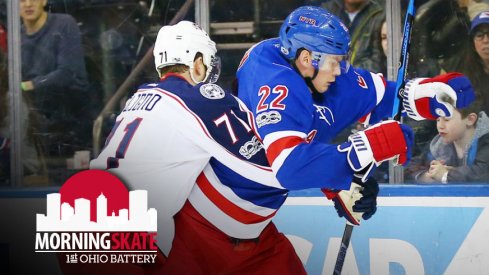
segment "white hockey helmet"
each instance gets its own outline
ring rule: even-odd
[[[216,44],[210,38],[207,33],[196,24],[189,21],[181,21],[173,26],[164,26],[159,30],[154,47],[153,54],[154,55],[155,67],[161,77],[159,69],[170,65],[183,64],[193,69],[193,65],[196,54],[200,52],[203,56],[204,65],[207,67],[205,79],[201,82],[208,81],[212,83],[217,82],[220,72],[220,60],[216,55]],[[190,69],[191,79],[198,84],[201,81],[196,81]]]

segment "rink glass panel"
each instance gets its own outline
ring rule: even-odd
[[[160,27],[169,23],[177,16],[181,19],[196,21],[207,29],[217,45],[223,68],[218,84],[232,92],[235,72],[243,53],[256,42],[276,36],[283,19],[295,8],[303,4],[319,5],[323,1],[303,0],[284,1],[272,0],[265,1],[255,0],[246,1],[230,0],[190,1],[189,9],[185,10],[188,1],[181,0],[173,1],[116,1],[112,0],[72,1],[50,0],[46,9],[50,12],[70,14],[74,18],[81,33],[81,44],[87,77],[87,85],[80,100],[75,96],[62,97],[81,110],[75,118],[70,122],[73,130],[68,131],[61,125],[36,127],[36,123],[46,119],[38,114],[38,107],[29,102],[29,96],[22,97],[21,108],[8,108],[8,113],[19,117],[19,126],[11,127],[8,115],[3,114],[2,134],[8,137],[12,128],[20,131],[10,143],[19,143],[21,149],[13,152],[21,161],[14,162],[12,157],[2,158],[1,187],[59,186],[71,175],[86,168],[87,152],[89,158],[94,158],[100,151],[122,105],[141,83],[158,81],[151,54],[153,42]],[[444,61],[456,54],[462,45],[456,41],[466,38],[467,27],[460,19],[453,2],[437,15],[417,19],[414,25],[409,70],[409,77],[434,76],[443,69]],[[415,122],[404,120],[413,127],[417,135],[413,159],[420,158],[428,143],[437,134],[434,122]],[[8,60],[2,56],[1,104],[10,107],[7,90],[20,92],[19,85],[8,85]],[[7,18],[6,0],[0,0],[0,22],[10,32],[20,32],[20,27],[8,28],[10,20],[20,20],[19,16]],[[419,10],[424,8],[428,13],[437,9],[436,1],[417,1]],[[385,164],[378,172],[379,182],[389,182],[389,169]],[[412,169],[403,170],[404,178],[395,183],[412,182]],[[403,18],[395,18],[389,20],[390,28],[402,28]],[[456,36],[442,28],[447,20],[455,24]],[[402,17],[408,1],[401,1]],[[21,171],[21,175],[11,174],[10,171]],[[11,166],[21,164],[21,168],[17,170]],[[50,105],[54,109],[64,109],[60,106]],[[391,54],[399,57],[396,48]],[[437,33],[434,38],[426,34]],[[395,78],[386,72],[388,79]],[[19,60],[10,60],[19,65]],[[21,44],[13,44],[20,49]]]

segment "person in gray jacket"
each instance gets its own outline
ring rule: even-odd
[[[480,101],[475,101],[471,106],[465,109],[455,111],[451,118],[442,117],[437,119],[437,129],[439,134],[431,141],[427,160],[432,160],[429,164],[429,168],[419,172],[416,178],[418,182],[431,182],[454,183],[477,182],[489,182],[489,118],[484,111],[479,111],[481,106]]]

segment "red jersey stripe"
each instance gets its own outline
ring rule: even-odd
[[[275,215],[276,211],[269,215],[264,217],[248,211],[241,208],[230,201],[222,195],[219,191],[214,188],[207,178],[203,172],[198,176],[196,182],[199,187],[208,199],[222,211],[231,217],[240,222],[246,224],[250,224],[262,222],[269,219]]]
[[[267,150],[267,158],[270,164],[272,165],[274,161],[280,154],[284,149],[287,149],[295,146],[305,141],[303,138],[295,136],[287,136],[289,137],[285,137],[278,139],[271,144],[270,145]]]

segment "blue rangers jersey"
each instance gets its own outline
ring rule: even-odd
[[[262,230],[270,221],[286,198],[287,192],[277,181],[268,164],[262,144],[256,137],[248,122],[251,115],[243,103],[214,84],[192,86],[185,80],[176,75],[169,75],[160,82],[141,86],[135,94],[126,102],[125,107],[119,115],[102,152],[91,164],[91,169],[107,169],[117,175],[132,189],[148,190],[148,205],[157,209],[158,217],[158,245],[167,256],[174,236],[173,217],[181,208],[187,199],[202,216],[229,236],[245,239],[258,237]]]
[[[304,79],[281,54],[278,37],[261,42],[253,47],[243,57],[237,72],[238,84],[238,96],[254,114],[255,127],[266,149],[266,153],[273,170],[282,186],[290,190],[320,187],[339,189],[349,189],[353,172],[347,161],[347,155],[337,150],[338,146],[328,143],[344,129],[360,119],[369,123],[375,123],[391,114],[394,96],[394,83],[386,82],[381,75],[374,74],[364,70],[351,68],[347,73],[342,73],[323,95],[313,97]]]

